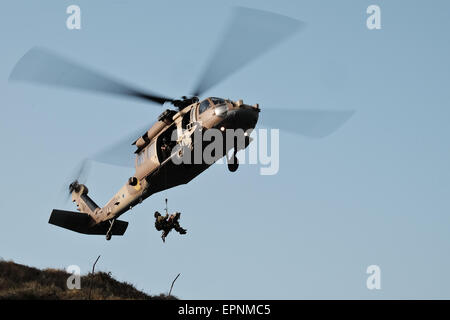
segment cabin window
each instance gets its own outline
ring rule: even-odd
[[[142,164],[144,161],[144,156],[145,156],[144,152],[141,151],[138,155],[137,158],[137,164],[138,166]]]
[[[186,129],[188,124],[189,124],[191,116],[190,117],[191,111],[183,115],[181,126],[182,126],[182,129]]]
[[[148,146],[145,152],[146,156],[147,159],[151,159],[155,154],[154,151],[154,143],[156,142],[154,142]]]

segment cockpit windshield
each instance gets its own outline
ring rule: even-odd
[[[226,104],[226,100],[225,100],[221,98],[214,97],[210,97],[202,101],[199,106],[199,113],[203,113],[205,111],[210,107],[214,105],[216,106]]]
[[[221,105],[226,103],[226,101],[224,99],[215,97],[212,97],[210,98],[214,105]]]

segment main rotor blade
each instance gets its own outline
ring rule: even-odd
[[[43,48],[35,47],[31,49],[18,61],[10,75],[9,80],[15,81],[19,81],[58,86],[125,96],[133,97],[161,104],[172,99],[139,90],[129,85],[98,72],[59,56]]]
[[[104,149],[97,153],[92,156],[88,157],[91,160],[102,163],[110,164],[118,166],[127,167],[135,167],[135,154],[136,146],[132,145],[132,143],[146,132],[151,126],[150,124],[127,135],[123,138],[116,142],[108,146]]]
[[[354,111],[342,111],[320,110],[304,110],[282,109],[261,109],[258,122],[264,125],[274,128],[278,128],[285,131],[298,134],[312,138],[323,138],[335,132],[353,115]]]
[[[297,31],[304,26],[303,22],[284,16],[277,14],[254,9],[239,7],[233,8],[233,16],[223,36],[208,62],[194,90],[194,95],[199,96],[203,93],[229,76],[233,73],[275,46]]]

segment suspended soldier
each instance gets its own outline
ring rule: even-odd
[[[186,234],[187,230],[181,227],[179,223],[180,214],[181,213],[177,212],[169,216],[167,213],[164,217],[157,210],[155,213],[155,228],[159,231],[163,231],[161,237],[164,243],[165,239],[172,229],[175,229],[178,233],[182,234]]]
[[[160,231],[166,228],[167,228],[167,220],[169,216],[166,212],[166,216],[162,216],[157,210],[154,215],[155,219],[155,226],[156,230]]]

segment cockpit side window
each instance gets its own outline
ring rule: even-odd
[[[199,112],[200,114],[207,110],[210,106],[211,105],[209,99],[206,99],[202,101],[199,106]]]

